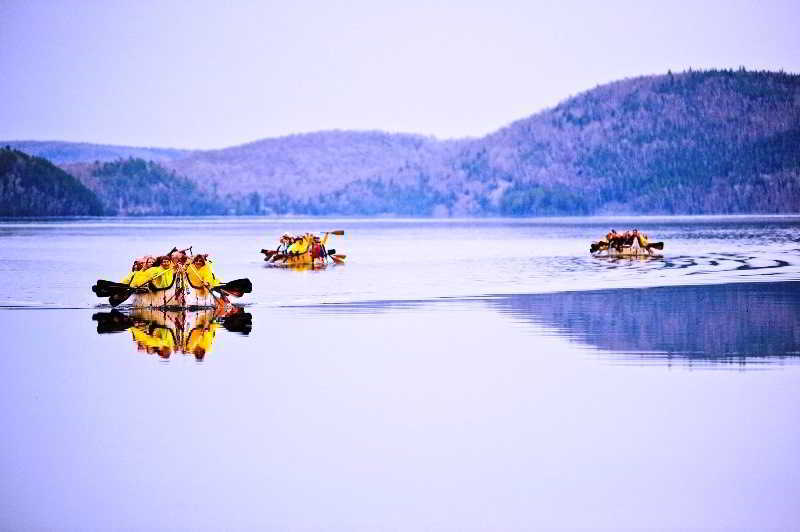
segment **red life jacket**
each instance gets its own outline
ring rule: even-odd
[[[322,246],[317,243],[313,244],[311,251],[312,253],[312,258],[321,258],[323,257]]]

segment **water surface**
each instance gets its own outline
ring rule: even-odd
[[[0,296],[3,339],[0,398],[0,528],[14,530],[229,530],[262,529],[289,530],[796,529],[799,522],[800,420],[800,221],[793,217],[426,221],[189,219],[28,221],[0,224],[0,267],[10,282]],[[239,316],[122,311],[114,314],[87,290],[97,277],[121,278],[132,256],[175,246],[211,251],[223,278],[251,277],[254,287]],[[345,229],[331,245],[349,256],[347,266],[300,272],[265,268],[258,252],[283,230]],[[667,243],[663,260],[598,260],[587,255],[588,241],[610,230],[635,225]]]

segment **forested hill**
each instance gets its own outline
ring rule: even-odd
[[[423,136],[377,132],[328,131],[268,139],[220,150],[190,151],[113,147],[118,150],[152,150],[123,156],[160,161],[161,186],[185,176],[209,202],[209,213],[371,215],[389,214],[450,216],[701,213],[800,213],[800,74],[716,70],[640,77],[597,87],[482,138],[445,141]],[[165,202],[163,194],[148,198],[133,189],[143,183],[123,177],[137,164],[121,172],[111,188],[93,179],[87,167],[103,165],[96,145],[59,146],[57,161],[83,161],[83,165],[65,165],[122,214],[165,212],[156,206],[147,212],[146,202]],[[119,208],[119,198],[135,196],[137,208]],[[190,211],[207,208],[196,201]]]
[[[19,216],[54,216],[103,215],[103,208],[97,197],[76,179],[45,159],[34,157],[8,147],[0,148],[0,216],[14,217]]]
[[[687,72],[625,80],[601,86],[565,101],[554,108],[528,117],[484,138],[454,141],[438,141],[433,138],[372,132],[326,132],[272,139],[223,150],[197,152],[164,164],[196,181],[206,192],[241,197],[237,208],[247,212],[291,212],[316,214],[509,215],[794,212],[800,212],[800,76],[781,73],[733,71]]]
[[[196,184],[155,162],[132,158],[110,162],[78,163],[64,167],[74,175],[99,198],[106,213],[124,216],[143,215],[203,215],[228,214],[228,209],[223,201],[216,201],[199,190]]]

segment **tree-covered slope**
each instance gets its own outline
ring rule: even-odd
[[[459,157],[472,174],[469,178],[486,181],[487,190],[504,187],[494,208],[501,214],[530,214],[554,212],[713,213],[760,212],[800,212],[800,76],[765,72],[706,71],[638,78],[605,85],[563,102],[555,108],[520,121],[476,143]]]
[[[441,141],[426,137],[369,132],[325,132],[272,139],[223,150],[192,153],[189,157],[164,163],[195,181],[206,191],[226,193],[248,212],[282,212],[344,214],[552,215],[556,214],[800,212],[800,76],[780,73],[733,71],[689,72],[625,80],[600,86],[480,139]]]
[[[45,159],[33,157],[9,147],[0,148],[0,216],[58,216],[103,215],[103,208],[98,198],[75,178]]]
[[[155,161],[166,161],[184,157],[191,153],[189,150],[166,148],[138,147],[107,145],[59,141],[2,141],[1,145],[6,145],[31,155],[44,158],[58,165],[85,162],[110,162],[123,158],[138,158]]]
[[[268,139],[220,150],[190,151],[113,147],[117,150],[148,150],[141,159],[162,158],[158,171],[148,169],[136,186],[127,186],[128,170],[93,162],[108,147],[76,144],[58,147],[57,160],[82,160],[82,164],[65,165],[101,196],[105,204],[123,214],[201,214],[222,212],[243,214],[448,215],[515,215],[722,213],[800,213],[800,74],[716,70],[640,77],[599,86],[482,138],[444,141],[417,135],[364,132],[330,131]],[[178,182],[180,188],[191,190],[188,208],[165,203],[165,194]],[[118,181],[103,182],[96,171]],[[153,185],[158,192],[150,195],[142,188]]]
[[[130,158],[111,162],[74,165],[67,167],[85,185],[95,193],[102,202],[106,211],[125,216],[148,215],[195,215],[226,214],[228,209],[223,202],[217,201],[200,191],[195,183],[154,162]]]

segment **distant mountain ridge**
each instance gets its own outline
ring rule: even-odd
[[[110,162],[118,159],[137,158],[159,162],[167,161],[188,156],[192,150],[185,150],[168,148],[134,147],[60,141],[2,141],[0,145],[10,147],[34,156],[45,158],[57,165],[84,162]]]
[[[531,115],[487,136],[475,139],[443,140],[417,135],[376,132],[328,131],[267,139],[219,150],[168,150],[115,147],[119,150],[153,150],[140,155],[131,152],[123,157],[159,158],[159,164],[196,184],[199,190],[224,212],[244,214],[419,215],[452,216],[697,213],[800,212],[800,74],[712,70],[633,78],[606,84],[568,99],[553,108]],[[79,145],[57,147],[65,168],[82,157]],[[86,148],[84,162],[93,162],[99,153],[111,154],[114,150]],[[29,146],[43,151],[53,146]]]

